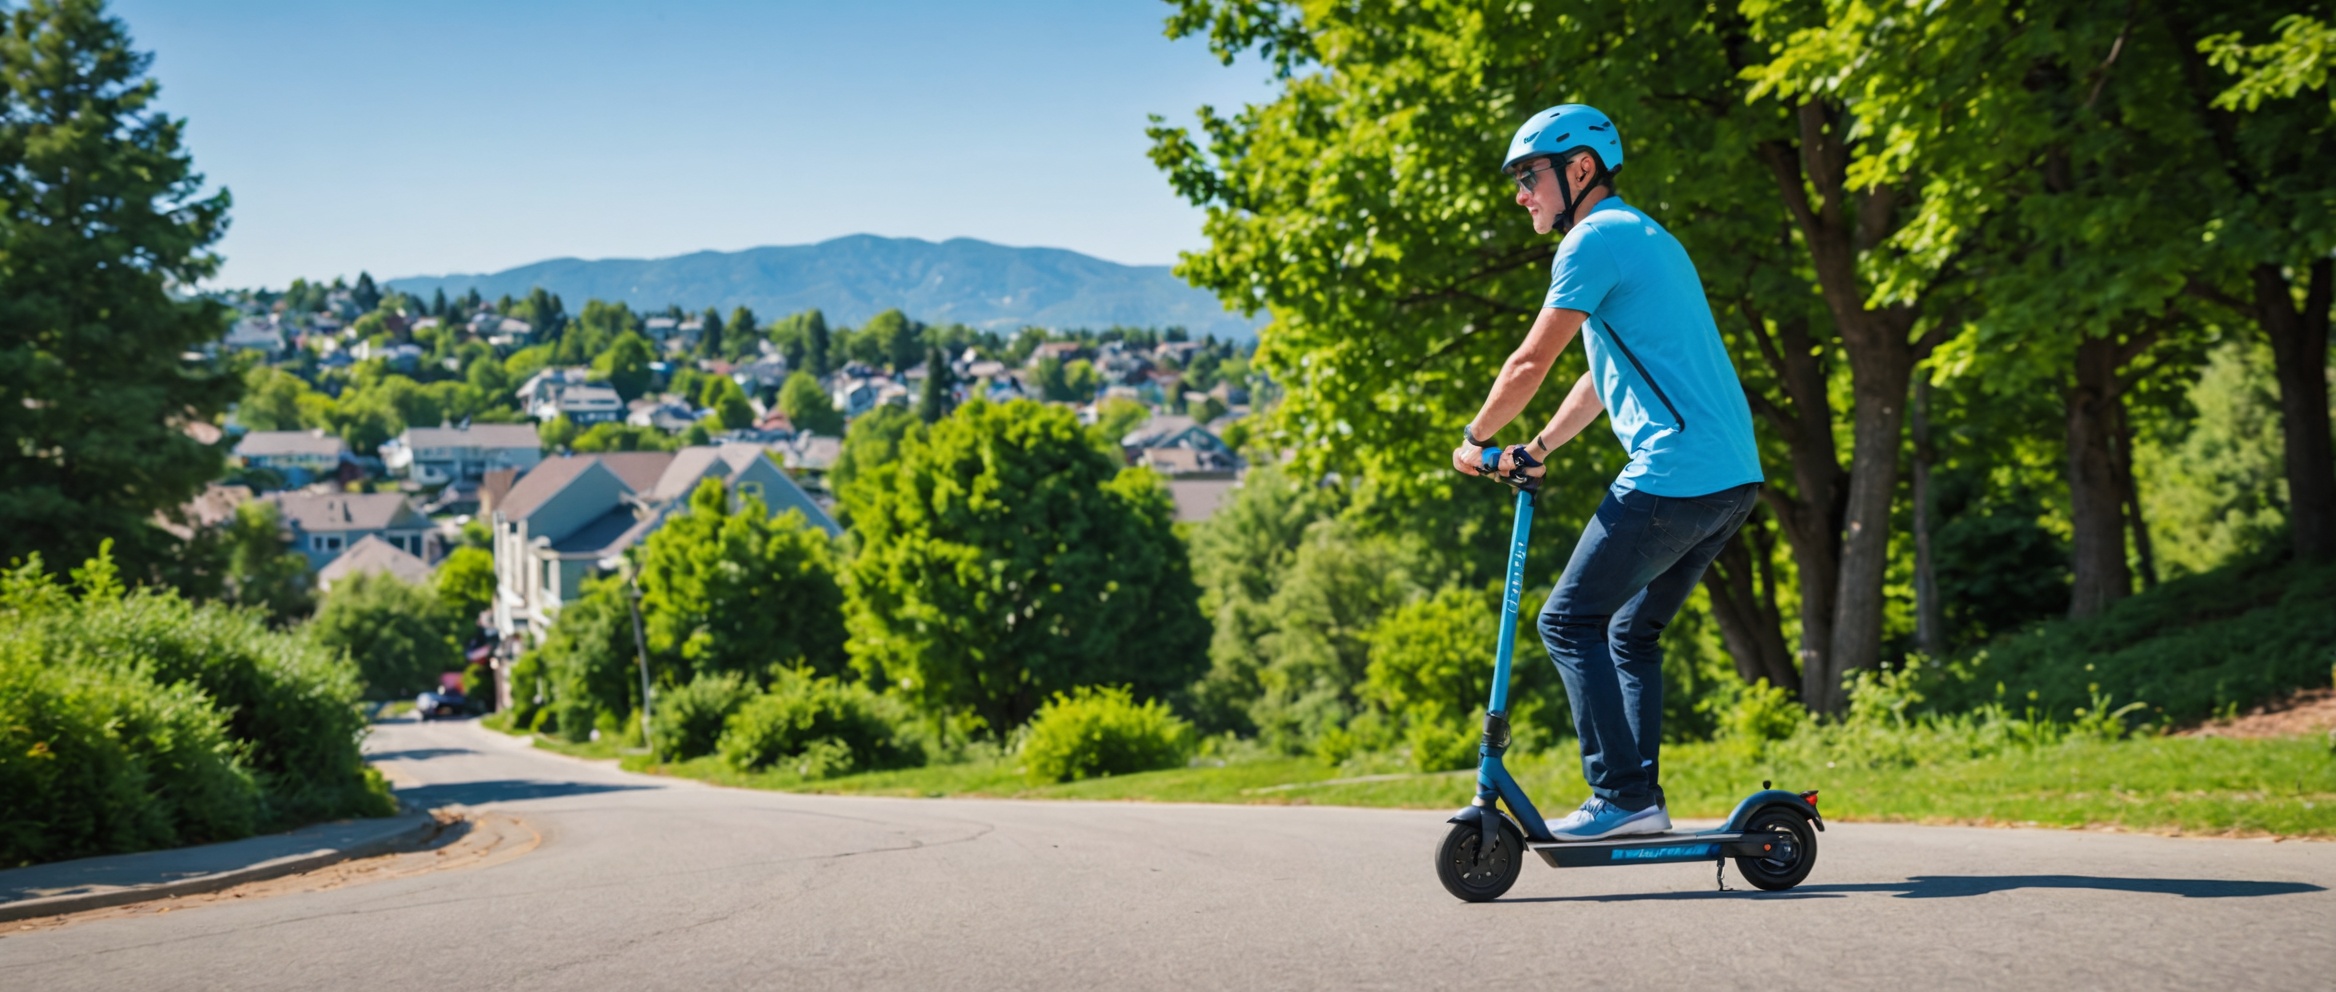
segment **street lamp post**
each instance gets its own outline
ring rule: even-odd
[[[602,560],[603,567],[621,568],[625,579],[629,612],[636,645],[636,658],[642,693],[641,726],[644,743],[654,764],[659,762],[652,732],[651,688],[644,631],[640,605],[642,594],[638,585],[636,572],[629,558],[619,556]]]

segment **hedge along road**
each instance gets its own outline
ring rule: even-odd
[[[521,816],[544,837],[537,850],[505,863],[151,915],[99,919],[0,936],[0,987],[14,989],[339,988],[374,981],[509,989],[916,988],[960,989],[1482,987],[1486,981],[1624,988],[2172,988],[2323,989],[2336,964],[2336,843],[2211,840],[2093,833],[1839,824],[1826,833],[1812,880],[1791,893],[1716,892],[1709,865],[1551,871],[1535,861],[1505,901],[1467,906],[1446,895],[1432,875],[1430,850],[1445,828],[1434,812],[1355,809],[797,796],[638,776],[541,752],[471,725],[377,725],[369,749],[412,801],[493,809]]]

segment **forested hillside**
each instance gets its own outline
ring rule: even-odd
[[[1210,294],[1183,284],[1164,266],[1127,266],[1060,249],[1009,247],[962,237],[937,243],[916,239],[855,235],[810,245],[760,247],[736,252],[702,252],[662,259],[554,259],[490,274],[409,277],[387,281],[387,287],[425,297],[439,290],[458,296],[474,288],[485,297],[524,296],[537,286],[569,299],[597,298],[652,310],[676,302],[730,309],[743,306],[764,314],[820,309],[837,322],[856,324],[886,309],[899,308],[925,319],[1007,332],[1029,324],[1055,328],[1180,325],[1198,336],[1253,338],[1255,322],[1224,310]]]

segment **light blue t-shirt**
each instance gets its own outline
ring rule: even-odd
[[[1667,497],[1702,496],[1763,479],[1748,404],[1691,260],[1677,240],[1659,224],[1613,195],[1606,197],[1565,236],[1552,263],[1552,280],[1544,306],[1588,312],[1583,331],[1593,384],[1616,435],[1632,459],[1610,487],[1617,494],[1634,490]]]

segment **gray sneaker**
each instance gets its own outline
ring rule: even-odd
[[[1572,813],[1550,826],[1551,836],[1560,841],[1587,841],[1612,837],[1664,833],[1673,828],[1664,805],[1654,805],[1638,811],[1626,811],[1594,796]]]

